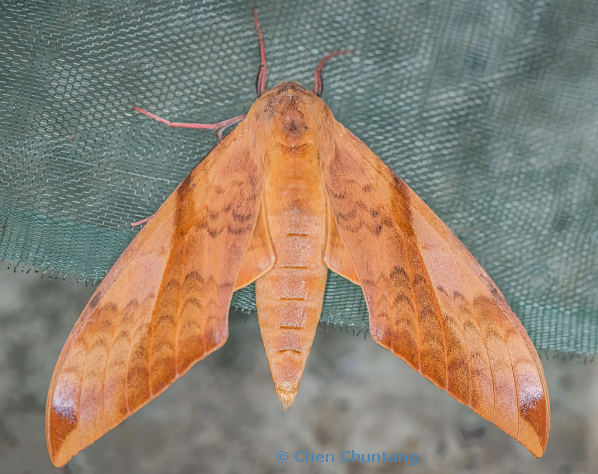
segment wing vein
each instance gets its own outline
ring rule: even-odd
[[[509,355],[509,360],[511,368],[511,373],[513,381],[516,397],[517,422],[518,425],[517,432],[517,440],[519,435],[520,416],[520,412],[519,408],[520,406],[519,397],[519,392],[517,384],[517,381],[515,377],[515,372],[513,364],[513,360],[511,356],[511,352],[509,348],[508,339],[505,344],[507,351]]]
[[[476,324],[480,330],[480,334],[483,341],[483,346],[487,356],[489,364],[491,374],[492,378],[493,404],[492,409],[492,423],[494,423],[494,419],[497,401],[496,396],[495,382],[496,382],[492,360],[488,351],[486,336],[485,331],[481,330],[482,329],[477,318],[476,319]],[[470,375],[470,380],[471,382],[472,375]]]
[[[85,361],[83,365],[83,368],[81,372],[84,375],[78,380],[77,399],[76,409],[77,417],[77,422],[80,423],[80,418],[81,396],[82,388],[85,375],[85,369],[87,365],[88,361],[88,356],[87,358],[88,352],[87,347],[88,346],[84,345],[85,349]],[[82,445],[81,433],[82,431],[81,429],[77,429],[77,435],[79,443],[79,447],[83,446]]]
[[[415,289],[414,278],[414,267],[411,260],[408,255],[407,243],[408,241],[402,233],[398,225],[393,221],[394,227],[398,235],[402,236],[403,248],[402,248],[406,263],[409,267],[410,285],[412,296],[416,310],[415,314],[415,318],[417,325],[416,329],[417,331],[418,344],[417,348],[418,362],[418,369],[421,376],[422,371],[421,364],[421,352],[422,342],[420,314],[420,306]]]

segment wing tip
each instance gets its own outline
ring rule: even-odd
[[[547,392],[544,392],[538,404],[526,413],[520,413],[519,426],[517,440],[536,457],[539,458],[544,454],[548,444],[550,429],[550,410]]]
[[[520,435],[517,440],[520,444],[526,448],[529,452],[537,458],[542,457],[546,450],[548,442],[548,437],[544,437],[542,438],[534,434],[522,437]]]

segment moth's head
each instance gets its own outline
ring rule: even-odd
[[[333,119],[333,115],[321,98],[294,81],[281,83],[261,96],[252,106],[248,112],[247,119],[254,123],[255,127],[268,134],[269,139],[278,141],[294,147],[311,140],[323,125]]]

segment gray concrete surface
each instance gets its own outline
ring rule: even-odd
[[[289,412],[285,413],[274,391],[255,316],[231,314],[229,339],[223,348],[195,366],[162,395],[74,458],[63,472],[87,474],[104,473],[362,473],[394,472],[445,473],[554,473],[565,474],[598,472],[598,363],[581,364],[579,359],[541,353],[551,396],[552,428],[548,450],[539,461],[510,437],[465,408],[368,339],[323,327],[318,330],[298,396]],[[30,474],[62,472],[51,464],[46,449],[44,429],[45,400],[54,365],[70,330],[94,289],[71,281],[40,279],[39,275],[7,271],[5,261],[0,270],[0,474]],[[417,463],[342,462],[340,455],[346,450],[358,453],[417,454]],[[294,458],[296,452],[305,450],[314,454],[335,454],[334,463],[299,463]],[[281,465],[274,456],[283,449],[290,459]]]

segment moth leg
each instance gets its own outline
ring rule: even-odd
[[[215,130],[218,135],[218,141],[222,140],[222,132],[229,126],[241,122],[245,117],[245,115],[238,116],[213,124],[182,123],[172,122],[157,116],[140,108],[135,106],[135,110],[171,127]]]
[[[155,216],[153,215],[150,216],[140,221],[133,223],[129,224],[132,226],[130,227],[137,226],[143,224],[147,222]]]
[[[260,57],[261,61],[260,65],[256,79],[256,92],[258,98],[265,93],[266,80],[267,64],[266,65],[265,46],[264,40],[257,14],[257,8],[254,6],[253,11],[254,20],[257,30],[260,48]]]
[[[314,72],[314,93],[319,97],[321,97],[323,92],[323,85],[322,72],[324,67],[328,60],[332,58],[340,55],[349,54],[353,54],[356,52],[352,49],[346,49],[342,50],[328,54],[321,60]]]

